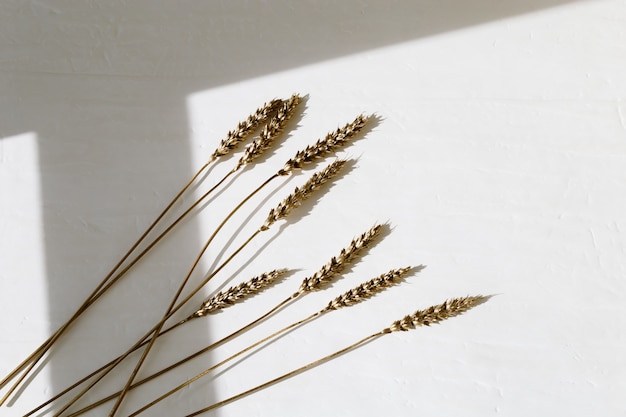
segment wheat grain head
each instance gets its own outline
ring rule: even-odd
[[[275,282],[279,278],[289,271],[286,269],[279,269],[259,275],[219,293],[204,301],[199,309],[190,316],[187,320],[194,318],[205,316],[228,307],[252,295],[259,293]]]
[[[238,124],[237,128],[227,133],[226,138],[222,140],[217,148],[212,155],[213,159],[227,154],[238,146],[240,142],[244,139],[262,123],[266,121],[272,113],[278,110],[281,105],[283,105],[284,101],[280,99],[273,99],[259,108],[246,119]]]
[[[283,130],[286,124],[292,117],[298,104],[300,103],[301,99],[300,95],[294,94],[279,107],[275,116],[271,118],[260,133],[259,138],[255,140],[246,147],[243,155],[238,162],[235,171],[244,165],[249,164],[263,153],[267,149],[272,145],[275,139]]]
[[[261,230],[266,230],[275,222],[286,217],[292,209],[297,207],[315,191],[322,185],[331,179],[337,174],[347,161],[345,160],[337,160],[332,163],[322,170],[313,174],[307,182],[301,187],[296,187],[294,191],[282,201],[278,204],[276,208],[271,209],[264,223],[261,227]]]
[[[324,157],[334,152],[339,148],[347,144],[349,140],[357,134],[366,124],[371,116],[359,115],[355,120],[338,129],[333,132],[327,134],[324,138],[319,140],[314,144],[307,147],[303,150],[297,152],[294,157],[288,160],[283,167],[278,171],[277,175],[286,175],[295,169],[298,169],[307,164],[312,162],[317,159]]]
[[[353,305],[366,300],[372,297],[378,293],[392,286],[400,283],[413,268],[411,267],[404,267],[406,268],[393,269],[388,272],[361,284],[330,301],[326,307],[322,311],[324,312],[334,310]],[[424,266],[420,266],[414,269],[421,270]]]
[[[380,234],[382,227],[381,225],[376,225],[366,232],[355,238],[351,242],[346,248],[343,248],[338,256],[331,258],[331,260],[313,275],[304,279],[301,284],[296,294],[300,294],[305,292],[321,290],[331,283],[334,277],[347,267],[351,263],[352,263],[360,252],[371,244]]]
[[[398,331],[407,331],[420,326],[428,326],[461,314],[481,303],[485,301],[488,297],[480,296],[472,296],[450,299],[439,305],[432,306],[424,310],[419,310],[414,313],[394,322],[391,326],[383,331],[387,333]]]

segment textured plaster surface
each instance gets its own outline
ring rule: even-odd
[[[386,1],[302,2],[30,1],[0,2],[0,374],[4,375],[66,321],[182,185],[202,165],[224,134],[264,101],[296,92],[310,95],[286,135],[264,161],[234,177],[214,200],[182,225],[76,323],[15,402],[0,410],[0,416],[19,416],[128,347],[160,318],[173,292],[212,230],[233,205],[280,167],[293,153],[362,113],[376,113],[381,120],[341,156],[357,160],[346,173],[315,202],[304,205],[289,222],[264,232],[213,280],[203,295],[281,266],[295,271],[270,291],[232,309],[191,324],[160,341],[139,375],[145,375],[226,335],[282,300],[352,239],[379,221],[391,225],[385,238],[329,290],[308,296],[243,336],[130,395],[119,411],[124,415],[242,347],[316,311],[340,293],[390,269],[423,263],[427,268],[369,302],[324,316],[175,395],[145,415],[185,415],[330,353],[384,327],[404,315],[455,296],[495,294],[486,304],[441,325],[385,336],[335,360],[213,412],[212,416],[526,416],[531,415],[624,416],[626,407],[626,177],[626,1],[580,1]],[[275,182],[237,214],[210,248],[193,279],[197,283],[261,224],[267,212],[313,171]],[[131,369],[130,361],[104,380],[80,404],[118,389]],[[195,193],[198,197],[231,168],[235,157],[215,166]],[[107,415],[102,407],[88,415]],[[195,303],[176,316],[190,314]]]

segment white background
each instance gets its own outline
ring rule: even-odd
[[[287,224],[266,231],[212,281],[205,294],[279,266],[296,270],[274,289],[210,318],[195,322],[159,342],[140,375],[158,369],[239,327],[294,292],[302,278],[313,273],[356,236],[378,222],[389,223],[385,237],[331,289],[305,297],[253,331],[129,396],[119,415],[127,415],[147,401],[258,338],[314,312],[343,291],[392,268],[424,264],[427,268],[369,302],[330,314],[299,329],[216,376],[203,379],[145,414],[182,416],[337,350],[420,308],[468,294],[495,294],[487,303],[441,325],[383,337],[329,363],[207,414],[217,416],[431,416],[626,415],[626,309],[624,301],[626,262],[626,1],[543,1],[395,1],[217,2],[183,1],[4,1],[0,7],[0,374],[5,375],[66,320],[177,191],[205,161],[224,134],[264,101],[297,93],[309,95],[287,133],[262,164],[243,171],[209,205],[189,219],[74,326],[11,407],[0,409],[0,415],[19,416],[127,347],[161,316],[170,297],[213,227],[239,199],[278,169],[290,155],[361,113],[378,115],[380,120],[340,156],[357,160],[317,201],[304,205]],[[194,282],[249,235],[274,205],[314,171],[276,181],[233,218],[202,263]],[[129,362],[88,396],[82,405],[120,386],[130,369]],[[237,159],[227,159],[211,171],[196,195],[212,186]],[[106,415],[106,407],[90,415]]]

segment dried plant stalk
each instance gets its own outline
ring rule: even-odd
[[[248,330],[269,317],[294,300],[310,291],[319,290],[327,287],[338,275],[342,271],[355,261],[360,254],[367,248],[373,244],[380,235],[382,230],[382,225],[376,225],[352,240],[349,245],[341,250],[340,254],[334,257],[316,273],[311,277],[305,278],[300,286],[300,289],[259,317],[251,322],[214,343],[138,382],[132,385],[131,388],[141,385],[203,354],[208,352]],[[99,405],[116,398],[119,393],[115,393],[69,416],[73,417],[92,409]]]
[[[131,414],[127,417],[135,417],[153,406],[159,402],[212,372],[216,369],[260,345],[273,339],[284,333],[311,321],[318,317],[331,311],[357,304],[370,298],[388,288],[401,282],[404,277],[412,268],[408,267],[395,270],[393,269],[386,273],[366,282],[334,299],[323,309],[303,319],[293,323],[252,344],[193,377],[162,395]]]
[[[393,323],[391,326],[364,338],[338,351],[264,383],[207,407],[187,415],[186,417],[194,417],[242,398],[253,393],[294,376],[337,357],[362,345],[369,341],[390,333],[397,331],[405,331],[420,326],[427,326],[432,323],[436,323],[461,314],[473,307],[485,301],[488,297],[480,296],[473,296],[471,297],[456,298],[447,301],[439,305],[431,307],[425,310],[418,310],[413,314]]]
[[[300,101],[299,95],[294,95],[279,108],[277,113],[265,127],[261,133],[259,138],[247,147],[244,154],[231,173],[237,171],[243,166],[250,163],[259,156],[273,144],[275,138],[281,133],[283,128],[294,112],[295,108]],[[204,253],[215,236],[236,211],[242,206],[239,204],[216,229],[201,251],[188,274],[179,287],[161,322],[156,329],[138,361],[118,399],[109,414],[110,417],[115,415],[134,379],[154,344],[159,333],[166,320],[170,317],[170,312],[175,306],[178,299],[197,264]],[[327,175],[327,179],[331,176]],[[308,196],[303,196],[303,199]]]
[[[345,163],[345,161],[336,161],[320,172],[314,174],[302,188],[298,188],[280,204],[276,210],[272,209],[266,221],[258,230],[259,232],[267,230],[276,221],[286,217],[289,212],[294,208],[298,206],[322,185],[334,177]],[[152,333],[150,341],[145,348],[134,369],[131,373],[120,395],[117,399],[110,412],[108,417],[114,417],[134,380],[156,340],[158,334],[171,315],[172,310],[176,307],[176,304],[184,288],[196,266],[216,234],[231,216],[233,212],[231,212],[209,239],[197,257],[189,272],[179,287],[164,315],[160,322]],[[259,154],[265,150],[270,145],[265,143],[259,147],[251,147],[256,150],[248,155]],[[232,258],[229,258],[222,266],[212,273],[209,278],[202,284],[203,286]],[[299,101],[299,97],[295,96],[290,104],[292,105],[291,110]],[[282,113],[284,122],[286,122],[286,113]],[[202,288],[200,287],[191,294],[194,294]],[[250,239],[254,238],[254,234]],[[240,205],[235,208],[236,210]]]
[[[356,133],[368,119],[360,115],[355,121],[336,131],[327,135],[324,140],[319,140],[316,145],[310,146],[304,151],[298,152],[295,158],[289,161],[286,165],[292,166],[287,172],[283,169],[269,178],[255,190],[246,197],[227,217],[218,227],[213,236],[238,209],[272,180],[280,175],[287,175],[295,166],[300,167],[335,150],[337,146],[345,144],[347,139]],[[346,161],[338,161],[327,168],[326,174],[319,173],[314,175],[302,189],[297,188],[295,192],[282,202],[277,208],[270,212],[266,221],[257,233],[266,230],[275,221],[286,216],[289,211],[295,207],[315,189],[332,176]],[[109,367],[100,370],[107,373],[114,368],[121,359],[127,356],[129,352],[108,363]],[[177,221],[185,215],[205,198],[206,193],[186,212]],[[257,234],[255,233],[235,253],[239,252]],[[133,351],[144,345],[143,341],[131,347]],[[80,397],[76,397],[65,407],[67,407]],[[93,371],[92,376],[100,371]],[[83,396],[85,390],[78,395]],[[224,177],[220,183],[228,178]],[[193,294],[199,291],[198,287]],[[234,172],[233,169],[227,176]],[[92,384],[100,380],[96,379]],[[164,233],[169,232],[168,228]],[[301,190],[309,190],[304,192]],[[201,286],[207,282],[206,280]]]
[[[137,256],[120,272],[114,275],[122,265],[145,239],[190,186],[194,183],[215,159],[228,153],[237,146],[240,141],[253,131],[285,102],[281,100],[273,100],[260,108],[243,122],[240,122],[237,128],[229,133],[212,155],[209,161],[204,164],[191,179],[179,192],[147,229],[86,299],[68,321],[64,324],[51,336],[33,352],[12,371],[0,381],[0,388],[14,378],[23,370],[23,374],[9,390],[0,401],[1,407],[26,378],[50,348],[74,321],[98,299],[132,267],[196,206],[224,181],[228,175],[200,199],[176,220],[145,249]]]
[[[317,141],[316,143],[307,147],[303,150],[297,152],[295,156],[287,161],[281,170],[278,171],[278,175],[286,175],[295,169],[301,168],[305,165],[335,152],[339,148],[345,146],[366,124],[371,117],[360,114],[354,121],[326,135],[326,137]]]
[[[220,292],[205,301],[199,309],[182,322],[196,318],[205,316],[233,305],[234,304],[245,299],[251,295],[259,293],[271,285],[280,277],[286,273],[287,269],[281,269],[262,274],[251,279],[236,286],[230,287],[228,290]]]
[[[232,305],[237,302],[243,300],[252,295],[262,291],[274,283],[278,279],[289,271],[286,269],[279,269],[259,275],[224,292],[219,293],[207,300],[202,304],[201,308],[188,318],[175,324],[160,332],[157,336],[157,338],[175,329],[193,318],[203,317]],[[55,401],[92,377],[111,366],[118,358],[116,358],[66,388],[45,402],[26,413],[23,417],[29,417],[48,405]],[[147,340],[135,348],[136,350],[146,345],[148,342]],[[143,380],[132,386],[139,385],[147,380]],[[154,377],[161,375],[157,372],[156,376],[152,375]]]
[[[150,330],[123,354],[116,359],[111,366],[107,368],[85,388],[67,403],[53,417],[58,417],[70,407],[122,361],[142,344],[146,338],[151,338],[144,353],[137,364],[140,366],[145,359],[148,350],[152,345],[165,322],[171,317],[196,294],[218,273],[260,233],[268,229],[265,223],[255,232],[214,271],[205,279],[181,301],[177,301],[178,296],[190,275],[189,273],[178,290],[176,296],[159,323]],[[306,192],[298,192],[296,198],[290,200],[292,206],[286,212],[290,212],[292,208],[299,206],[303,200],[309,197],[313,191],[317,190],[322,183],[329,181],[336,172],[327,168],[319,173],[315,173],[302,189]],[[110,414],[114,414],[117,410],[123,399],[125,394],[132,385],[133,380],[139,369],[137,365],[135,369],[128,380],[122,393],[118,398]],[[200,260],[199,259],[207,248],[209,243],[215,235],[216,231],[209,239],[195,261],[190,271],[190,273]]]

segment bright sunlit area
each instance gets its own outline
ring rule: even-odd
[[[626,77],[626,2],[621,0],[315,1],[213,2],[187,1],[86,2],[25,0],[0,3],[0,416],[346,416],[625,415],[621,392],[626,391]],[[156,329],[166,330],[149,348],[134,349]],[[106,370],[121,354],[129,357]]]

